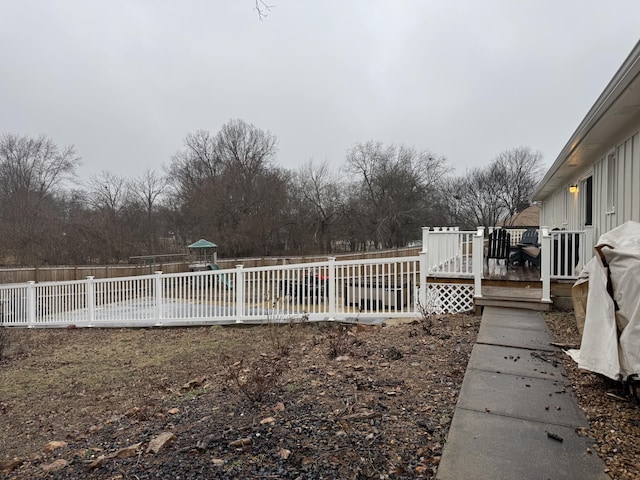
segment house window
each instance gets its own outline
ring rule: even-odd
[[[582,183],[582,190],[581,194],[584,216],[584,226],[589,226],[593,225],[593,209],[592,186],[592,176],[588,176]]]
[[[616,157],[614,153],[608,154],[606,167],[607,169],[606,199],[607,203],[606,208],[606,213],[613,213],[615,209],[616,178]]]

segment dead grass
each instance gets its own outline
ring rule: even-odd
[[[294,336],[287,326],[280,333],[271,326],[243,327],[132,329],[13,330],[10,356],[0,362],[0,431],[12,434],[0,436],[0,470],[17,479],[46,478],[240,478],[269,475],[284,478],[363,478],[393,476],[417,478],[435,474],[467,361],[477,332],[479,318],[460,315],[441,320],[427,336],[419,324],[388,327],[301,324]],[[170,430],[176,441],[157,455],[144,455],[144,450],[153,438]],[[262,386],[253,376],[274,375],[257,367],[276,361],[278,366],[276,382]],[[331,358],[336,328],[346,340],[340,343],[342,355]],[[259,397],[248,398],[239,386],[259,387]],[[51,440],[66,445],[49,453],[44,448]],[[53,475],[47,472],[58,460],[64,465]],[[236,377],[228,378],[229,366],[235,365]],[[289,354],[276,351],[284,345]],[[274,340],[274,332],[285,337]]]
[[[19,455],[25,444],[43,445],[55,435],[67,435],[71,432],[82,432],[111,413],[125,411],[141,403],[156,403],[175,396],[181,386],[193,378],[204,376],[219,363],[220,356],[229,355],[240,358],[246,352],[251,350],[251,345],[247,345],[241,330],[212,327],[208,328],[142,329],[122,329],[116,330],[82,329],[65,330],[57,329],[23,329],[11,331],[13,347],[0,367],[0,401],[6,406],[7,414],[0,416],[0,430],[5,431],[17,423],[25,426],[10,436],[0,435],[0,449],[6,456]]]

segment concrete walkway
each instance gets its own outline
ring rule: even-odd
[[[556,360],[558,349],[550,345],[552,338],[542,316],[539,312],[511,308],[485,307],[477,342],[473,348],[436,478],[440,480],[500,480],[611,479],[604,471],[605,465],[595,452],[588,453],[587,448],[593,449],[589,438],[579,436],[575,429],[589,426],[567,381],[564,369]]]

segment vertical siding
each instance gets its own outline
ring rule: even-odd
[[[552,228],[580,229],[580,223],[578,194],[572,194],[568,192],[569,183],[558,190],[544,203],[541,212],[541,226]]]
[[[598,236],[630,220],[640,222],[640,133],[637,132],[614,147],[616,157],[614,207],[613,212],[607,213],[607,205],[608,167],[607,161],[608,154],[599,159],[594,165],[593,175],[594,215],[594,225]]]

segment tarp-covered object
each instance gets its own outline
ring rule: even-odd
[[[579,367],[602,374],[613,379],[624,379],[633,374],[640,374],[640,223],[629,221],[601,236],[596,246],[597,255],[586,265],[584,271],[589,277],[589,290],[584,329],[579,358]]]

